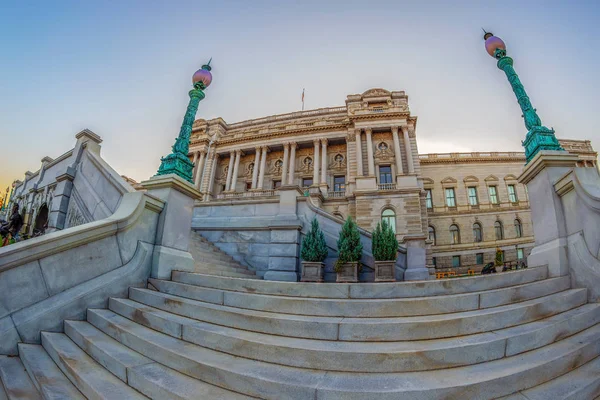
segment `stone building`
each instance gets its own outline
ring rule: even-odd
[[[418,154],[416,135],[417,117],[410,114],[407,95],[403,92],[372,89],[362,94],[348,95],[345,106],[290,113],[229,124],[220,118],[207,121],[200,119],[195,122],[189,156],[196,166],[194,173],[195,183],[207,203],[259,201],[275,197],[277,188],[291,185],[301,187],[323,210],[340,218],[353,217],[361,227],[371,232],[381,219],[391,222],[401,244],[426,250],[427,264],[439,268],[481,268],[483,264],[493,260],[497,246],[504,251],[505,262],[526,258],[534,242],[526,188],[516,181],[525,162],[524,153],[513,152]],[[581,166],[595,164],[597,155],[588,141],[561,141],[566,149],[579,155]]]

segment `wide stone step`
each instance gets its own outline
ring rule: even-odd
[[[492,399],[532,387],[559,376],[598,356],[600,352],[600,326],[595,326],[570,337],[540,349],[483,364],[432,371],[378,374],[371,374],[312,370],[290,367],[242,358],[204,348],[142,326],[108,310],[88,310],[88,320],[109,335],[148,357],[189,376],[238,392],[265,399],[292,400],[315,399],[331,400],[378,399],[416,399],[449,398]]]
[[[195,399],[218,400],[246,400],[255,398],[240,394],[218,387],[190,377],[174,370],[166,367],[157,363],[153,363],[129,369],[129,384],[136,389],[152,399],[163,399],[186,400]]]
[[[216,301],[211,302],[233,307],[289,314],[337,317],[392,317],[415,316],[452,313],[494,307],[537,298],[566,290],[570,287],[570,276],[564,276],[490,291],[461,294],[411,298],[375,299],[339,299],[292,297],[244,293],[206,288],[169,281],[161,285],[159,281],[151,280],[152,284],[159,290],[171,294],[203,301],[207,292],[212,295],[216,291],[222,292],[223,296]]]
[[[252,274],[236,272],[232,272],[224,270],[212,269],[210,271],[204,270],[206,269],[197,268],[198,272],[203,274],[210,275],[225,277],[237,278],[252,279],[260,279],[256,275]]]
[[[152,363],[153,361],[128,348],[99,330],[92,325],[85,321],[65,321],[65,332],[69,338],[97,362],[113,374],[127,384],[127,369],[137,366]]]
[[[230,279],[187,272],[173,271],[172,280],[193,285],[238,292],[295,297],[340,298],[400,298],[423,297],[466,293],[484,291],[525,284],[547,278],[547,266],[489,275],[451,279],[410,282],[372,283],[343,284],[339,283],[320,283],[286,282],[256,280]]]
[[[50,400],[52,399],[61,400],[66,399],[81,400],[85,400],[85,398],[61,371],[41,345],[26,344],[20,343],[18,347],[20,358],[37,390],[42,394],[44,399]]]
[[[217,248],[206,248],[196,247],[192,249],[197,250],[196,254],[201,254],[203,260],[216,261],[229,262],[238,263],[234,258]]]
[[[555,379],[530,389],[502,398],[501,400],[546,400],[550,399],[573,400],[578,400],[595,399],[600,393],[600,356],[577,368]]]
[[[140,324],[171,336],[215,350],[238,356],[279,364],[311,369],[372,373],[377,372],[404,372],[447,368],[484,362],[535,349],[576,333],[600,322],[600,304],[591,304],[539,321],[513,328],[468,336],[439,340],[363,343],[301,339],[250,332],[202,322],[160,310],[126,299],[111,299],[109,309]]]
[[[223,271],[236,273],[253,276],[255,275],[255,272],[243,267],[232,265],[216,265],[208,263],[201,263],[195,262],[195,272],[210,274],[214,272],[218,272]]]
[[[3,385],[6,396],[9,400],[41,400],[43,398],[36,388],[19,357],[7,356],[0,356],[0,379]]]
[[[249,270],[247,268],[232,260],[216,260],[205,256],[204,252],[201,259],[195,260],[195,265],[198,267],[215,267],[219,268],[221,267],[234,268],[244,270]]]
[[[208,303],[145,289],[131,288],[129,293],[130,299],[159,309],[202,321],[238,329],[284,336],[315,339],[354,341],[395,341],[445,338],[487,332],[536,321],[581,306],[587,302],[587,293],[585,289],[572,289],[540,298],[519,303],[485,309],[455,313],[424,316],[381,318],[355,318],[308,316],[297,315],[251,310]]]
[[[91,399],[104,399],[108,400],[119,399],[147,399],[143,395],[130,387],[104,368],[103,366],[97,363],[64,334],[60,333],[41,332],[42,344],[48,353],[59,367],[62,371],[84,396]]]

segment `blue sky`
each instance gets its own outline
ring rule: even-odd
[[[419,116],[417,134],[420,152],[518,150],[525,133],[520,111],[506,78],[483,48],[481,26],[504,39],[516,69],[545,125],[556,128],[558,137],[588,139],[600,149],[600,133],[595,125],[599,103],[600,77],[597,73],[600,55],[594,44],[600,18],[600,2],[594,1],[322,1],[108,1],[0,1],[0,136],[2,152],[0,192],[15,178],[22,179],[25,170],[38,170],[42,156],[56,157],[73,146],[75,133],[87,127],[104,138],[102,156],[120,173],[142,180],[152,176],[177,135],[186,106],[193,72],[213,56],[213,82],[199,108],[197,118],[222,117],[229,122],[300,110],[302,88],[306,88],[306,109],[342,105],[347,95],[376,87],[407,91],[412,113]]]

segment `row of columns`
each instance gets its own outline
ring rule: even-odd
[[[368,173],[369,176],[375,176],[374,151],[373,152],[372,131],[371,127],[365,129],[367,149]],[[399,136],[399,127],[392,127],[392,134],[393,138],[396,168],[399,175],[404,173],[403,169]],[[405,148],[407,157],[408,173],[413,175],[414,171],[414,164],[412,154],[412,148],[407,126],[402,126],[401,128],[403,132]],[[362,154],[362,143],[361,141],[362,129],[356,129],[356,139],[355,137],[357,160],[357,176],[363,176],[364,174]]]
[[[313,166],[313,185],[326,184],[327,162],[327,151],[328,139],[316,139],[312,142],[314,143]]]

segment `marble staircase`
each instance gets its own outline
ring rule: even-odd
[[[256,275],[255,271],[251,271],[247,267],[242,265],[233,258],[224,252],[197,232],[192,231],[189,244],[189,251],[194,259],[195,263],[195,272],[208,275],[245,278],[250,279],[259,279]]]
[[[488,276],[413,282],[340,284],[291,283],[174,271],[170,280],[149,279],[152,289],[130,288],[128,298],[111,298],[107,309],[88,309],[86,321],[64,321],[64,333],[43,332],[41,345],[19,344],[19,357],[0,357],[0,399],[34,398],[153,399],[345,399],[491,399],[518,400],[550,399],[592,399],[600,395],[600,304],[587,302],[587,289],[571,288],[569,277],[549,278],[546,266]]]

